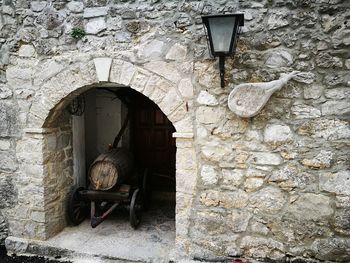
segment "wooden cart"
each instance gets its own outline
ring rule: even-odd
[[[68,200],[68,217],[72,224],[77,225],[81,223],[87,216],[90,208],[91,220],[91,226],[94,228],[100,224],[110,214],[119,206],[129,209],[129,218],[131,226],[136,229],[140,223],[145,197],[147,194],[147,169],[140,177],[136,171],[131,154],[126,150],[122,148],[114,148],[106,153],[100,155],[91,165],[89,171],[89,188],[79,187],[71,191]]]

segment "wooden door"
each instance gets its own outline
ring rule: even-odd
[[[169,191],[175,191],[175,161],[176,149],[175,140],[172,136],[172,133],[176,131],[172,124],[155,103],[144,97],[140,97],[134,105],[131,123],[132,127],[131,132],[131,147],[132,147],[137,165],[149,169],[152,173],[152,184],[154,190]]]

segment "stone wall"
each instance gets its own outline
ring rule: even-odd
[[[96,63],[93,58],[106,57],[113,59],[108,81],[136,89],[156,102],[173,123],[177,131],[177,188],[176,228],[178,257],[214,259],[240,255],[253,258],[267,258],[281,261],[295,257],[346,262],[350,260],[350,172],[349,168],[350,56],[349,2],[345,0],[284,1],[280,0],[242,1],[117,1],[95,0],[73,1],[14,1],[2,0],[0,23],[1,34],[0,71],[0,190],[0,237],[6,237],[9,227],[10,235],[45,239],[64,227],[64,196],[72,182],[71,130],[68,118],[59,118],[70,99],[98,83],[100,78],[95,71]],[[245,23],[234,58],[226,59],[226,87],[221,89],[217,61],[210,58],[200,15],[240,11],[245,14]],[[269,81],[293,70],[303,72],[273,96],[260,114],[253,118],[245,119],[235,116],[227,107],[228,93],[239,83]],[[74,38],[72,32],[79,33],[81,28],[85,31],[85,36]],[[51,191],[56,188],[60,190],[61,198]],[[55,206],[49,204],[56,199]]]

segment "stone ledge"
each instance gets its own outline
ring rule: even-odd
[[[194,134],[191,132],[176,132],[172,134],[172,137],[175,138],[185,138],[190,139],[194,138]]]
[[[59,129],[55,128],[27,128],[23,129],[24,133],[31,134],[47,134],[56,132]]]

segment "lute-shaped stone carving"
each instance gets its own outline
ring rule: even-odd
[[[246,83],[236,86],[230,94],[228,98],[228,105],[229,109],[237,115],[241,117],[252,117],[258,114],[265,105],[273,93],[279,90],[292,78],[297,75],[298,71],[294,71],[290,73],[281,77],[280,79],[269,82],[259,83]]]

